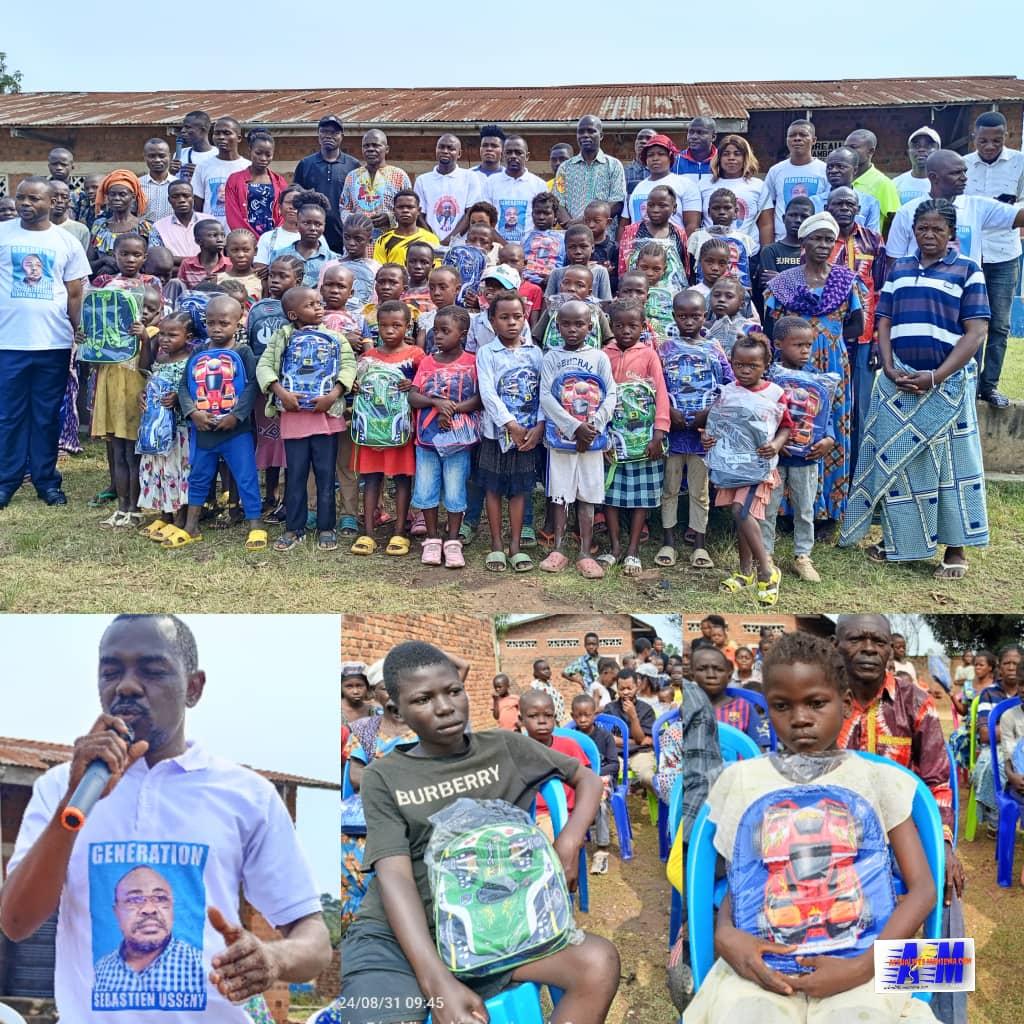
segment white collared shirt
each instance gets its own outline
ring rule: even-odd
[[[249,1019],[240,1006],[229,1003],[206,981],[198,994],[188,971],[159,972],[150,983],[110,987],[109,970],[99,979],[98,969],[125,939],[114,910],[116,883],[135,868],[144,867],[162,876],[172,895],[171,907],[146,904],[152,914],[161,913],[172,938],[201,952],[204,980],[209,974],[212,957],[225,948],[223,938],[207,923],[207,908],[216,906],[230,923],[239,922],[239,889],[273,926],[288,924],[321,910],[317,889],[286,808],[272,785],[253,771],[207,753],[199,744],[190,743],[184,754],[149,767],[143,757],[130,768],[110,796],[98,802],[75,841],[61,894],[56,946],[55,995],[62,1024],[189,1024],[200,1018],[213,1024],[247,1024]],[[71,764],[65,763],[49,770],[36,781],[8,869],[14,869],[47,827],[67,790]],[[181,978],[171,985],[166,977]]]
[[[989,164],[983,161],[975,151],[964,157],[968,172],[968,180],[965,196],[978,195],[993,198],[1003,195],[1015,195],[1018,205],[1024,198],[1024,153],[1005,146],[996,160]],[[982,237],[982,258],[985,263],[1004,262],[1018,258],[1022,251],[1020,232],[1016,229],[1003,230],[986,230]]]

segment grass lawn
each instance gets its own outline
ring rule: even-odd
[[[1024,338],[1010,338],[1009,340],[1000,381],[1000,390],[1013,399],[1024,400]]]
[[[586,583],[572,569],[560,575],[492,573],[482,569],[487,543],[482,534],[467,550],[468,569],[460,572],[421,566],[417,545],[406,558],[353,557],[345,546],[330,554],[317,553],[311,540],[289,555],[244,552],[244,530],[205,530],[204,541],[177,551],[165,551],[131,531],[108,531],[97,526],[107,512],[89,508],[87,502],[106,482],[104,448],[94,444],[62,466],[70,504],[62,509],[44,507],[27,484],[0,515],[0,612],[109,612],[113,610],[203,612],[287,611],[291,612],[344,611],[415,612],[425,606],[473,612],[540,611],[566,605],[605,611],[712,609],[723,612],[756,611],[753,595],[719,594],[719,581],[737,565],[728,513],[713,512],[711,553],[718,569],[697,571],[688,568],[689,549],[684,549],[679,566],[665,570],[653,568],[659,530],[641,553],[646,570],[640,578],[624,578],[617,567],[603,582]],[[1008,598],[1022,604],[1021,572],[1015,555],[1024,547],[1024,484],[990,484],[989,506],[993,546],[971,554],[971,570],[966,582],[935,581],[932,563],[881,566],[869,562],[861,551],[819,546],[814,557],[824,582],[813,586],[786,575],[778,610],[804,614],[828,609],[973,612],[1006,611]],[[781,536],[776,556],[784,571],[792,564],[791,539]]]

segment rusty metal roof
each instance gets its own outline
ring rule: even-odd
[[[189,110],[204,109],[215,115],[229,113],[247,124],[312,125],[328,112],[356,125],[376,124],[430,127],[439,124],[477,125],[492,122],[528,125],[571,123],[584,113],[594,113],[610,124],[687,120],[699,114],[727,120],[745,120],[751,112],[761,110],[955,104],[1024,101],[1024,82],[1010,75],[960,78],[852,79],[831,81],[662,84],[571,85],[547,87],[473,88],[170,91],[138,93],[32,92],[0,96],[0,126],[175,125]]]
[[[0,764],[31,769],[44,772],[57,765],[70,760],[73,752],[73,747],[68,745],[16,738],[0,737]],[[253,768],[253,770],[273,783],[288,783],[309,788],[332,790],[341,790],[338,783],[315,779],[283,772]]]

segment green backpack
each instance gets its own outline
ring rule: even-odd
[[[629,380],[616,385],[616,405],[609,429],[609,433],[617,462],[641,461],[647,459],[647,450],[653,437],[656,399],[655,389],[651,383],[641,380]]]
[[[81,319],[84,339],[78,346],[78,359],[83,362],[94,363],[118,363],[128,361],[137,354],[139,346],[138,338],[128,332],[132,324],[140,319],[141,294],[126,289],[112,288],[101,288],[87,292],[83,300]]]

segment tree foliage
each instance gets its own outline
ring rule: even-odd
[[[22,74],[20,71],[8,70],[7,63],[7,53],[0,51],[0,94],[19,93],[21,90]]]
[[[1024,616],[990,615],[927,614],[923,615],[938,640],[951,652],[959,653],[968,648],[997,650],[1005,644],[1024,642]]]

